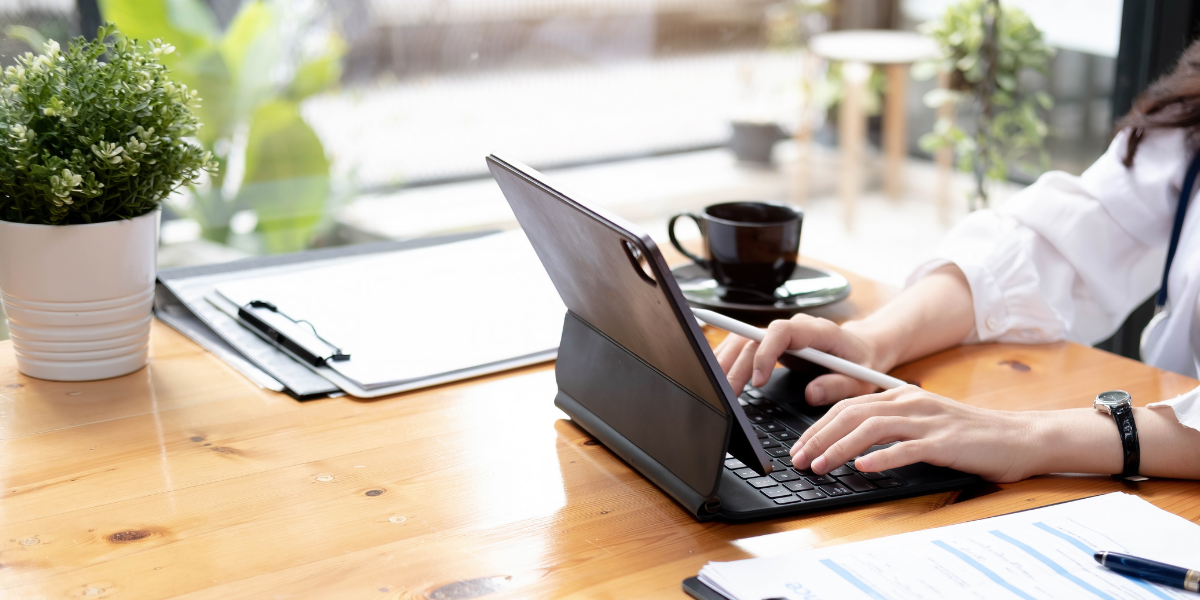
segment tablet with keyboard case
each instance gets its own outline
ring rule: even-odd
[[[824,475],[791,468],[787,448],[823,413],[804,402],[803,387],[822,370],[777,370],[764,387],[733,391],[653,240],[633,224],[577,197],[569,197],[533,169],[493,154],[487,164],[567,308],[556,367],[556,405],[588,432],[699,519],[756,519],[808,512],[958,488],[978,480],[975,476],[922,463],[879,473],[857,472],[850,463]]]

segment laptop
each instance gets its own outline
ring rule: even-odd
[[[597,206],[564,194],[527,166],[493,154],[485,161],[567,308],[555,371],[558,388],[554,403],[584,429],[698,519],[750,520],[798,514],[959,488],[977,481],[975,476],[922,463],[878,473],[857,472],[851,462],[823,476],[791,467],[788,450],[793,442],[824,413],[804,402],[805,385],[824,371],[819,368],[777,369],[763,387],[732,390],[655,242],[641,229]]]

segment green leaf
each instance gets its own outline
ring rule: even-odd
[[[220,50],[229,65],[235,78],[242,75],[242,67],[246,62],[259,39],[271,31],[275,20],[274,11],[261,0],[253,0],[243,5],[234,18],[220,44]],[[271,51],[271,56],[277,55],[275,51]]]
[[[220,52],[229,71],[232,84],[230,94],[234,112],[239,120],[249,118],[261,103],[276,95],[272,74],[282,60],[281,48],[275,10],[260,0],[252,0],[239,10],[220,44]]]
[[[207,18],[195,15],[209,13],[208,9],[198,0],[100,0],[99,5],[104,19],[114,22],[125,36],[143,41],[162,39],[174,45],[182,56],[212,45],[218,32],[210,13]],[[164,64],[172,65],[173,61],[168,57]]]
[[[41,53],[47,40],[40,32],[30,27],[18,25],[13,25],[5,29],[5,33],[11,38],[25,42],[34,53]]]
[[[217,140],[232,137],[238,121],[234,106],[233,83],[223,58],[214,46],[185,56],[178,60],[174,66],[172,74],[180,81],[199,92],[203,101],[194,111],[203,124],[197,136],[205,148],[212,149]]]
[[[217,39],[220,35],[220,30],[214,16],[208,6],[198,0],[165,0],[167,16],[171,24],[178,30],[186,34],[211,41]]]
[[[1043,109],[1048,110],[1052,109],[1054,104],[1053,98],[1047,93],[1043,91],[1038,91],[1034,96],[1037,102]]]
[[[253,207],[259,219],[255,230],[261,235],[266,250],[271,253],[297,252],[307,247],[325,216],[325,206],[330,193],[330,178],[321,176],[280,180],[244,184],[239,191],[239,204]]]
[[[942,88],[935,88],[926,93],[923,97],[923,102],[927,107],[935,109],[947,104],[954,104],[959,100],[960,94],[956,92]]]
[[[256,111],[250,125],[246,149],[245,182],[269,181],[319,175],[326,176],[329,172],[329,162],[325,155],[323,146],[314,131],[305,123],[300,114],[298,103],[286,100],[276,100],[265,104]]]
[[[258,231],[263,234],[267,248],[273,252],[297,251],[306,246],[324,215],[330,187],[329,176],[329,162],[325,155],[323,146],[313,130],[302,120],[297,102],[277,100],[265,104],[256,111],[248,135],[244,181],[238,195],[238,204],[256,211],[258,215]]]
[[[320,56],[301,65],[298,70],[291,84],[289,91],[289,97],[294,100],[300,100],[329,89],[340,80],[342,70],[340,56],[331,53]]]

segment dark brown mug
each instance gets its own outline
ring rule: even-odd
[[[797,208],[773,203],[741,201],[708,206],[701,214],[681,213],[671,217],[668,226],[669,239],[675,248],[709,272],[722,289],[718,293],[723,300],[730,302],[757,303],[772,303],[776,300],[775,291],[791,277],[797,264],[803,212]],[[693,218],[701,232],[708,258],[702,258],[691,253],[680,244],[675,234],[675,222],[682,217]]]

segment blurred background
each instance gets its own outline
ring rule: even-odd
[[[641,224],[663,243],[669,215],[724,200],[756,199],[797,203],[806,211],[801,254],[896,285],[935,250],[939,238],[978,201],[980,183],[945,152],[939,167],[932,133],[939,114],[938,88],[955,92],[955,78],[936,57],[949,39],[971,39],[973,25],[951,22],[947,10],[978,10],[983,1],[907,0],[31,0],[0,0],[0,67],[29,49],[30,32],[60,40],[92,32],[105,19],[139,39],[163,38],[178,49],[168,66],[204,98],[202,143],[222,160],[221,176],[170,198],[162,229],[161,266],[200,264],[317,247],[515,227],[515,221],[484,167],[483,156],[494,151],[537,167],[569,189]],[[1174,62],[1195,28],[1196,2],[1153,0],[1010,0],[1000,4],[1027,17],[1046,53],[1023,37],[1033,63],[1016,74],[1021,95],[1039,99],[1027,125],[1045,135],[1016,154],[1005,172],[984,184],[993,206],[1050,168],[1079,174],[1106,149],[1118,119],[1139,90]],[[883,77],[888,56],[860,58],[871,71],[865,79],[815,42],[831,33],[861,30],[910,31],[937,51],[902,71],[904,84]],[[839,151],[841,103],[852,88],[865,121],[865,149],[852,166]],[[898,188],[884,190],[883,131],[902,124],[903,179]],[[941,116],[972,136],[980,101],[963,90],[960,76],[955,107]],[[1000,28],[1001,46],[1023,34]],[[838,188],[850,175],[855,189]]]

